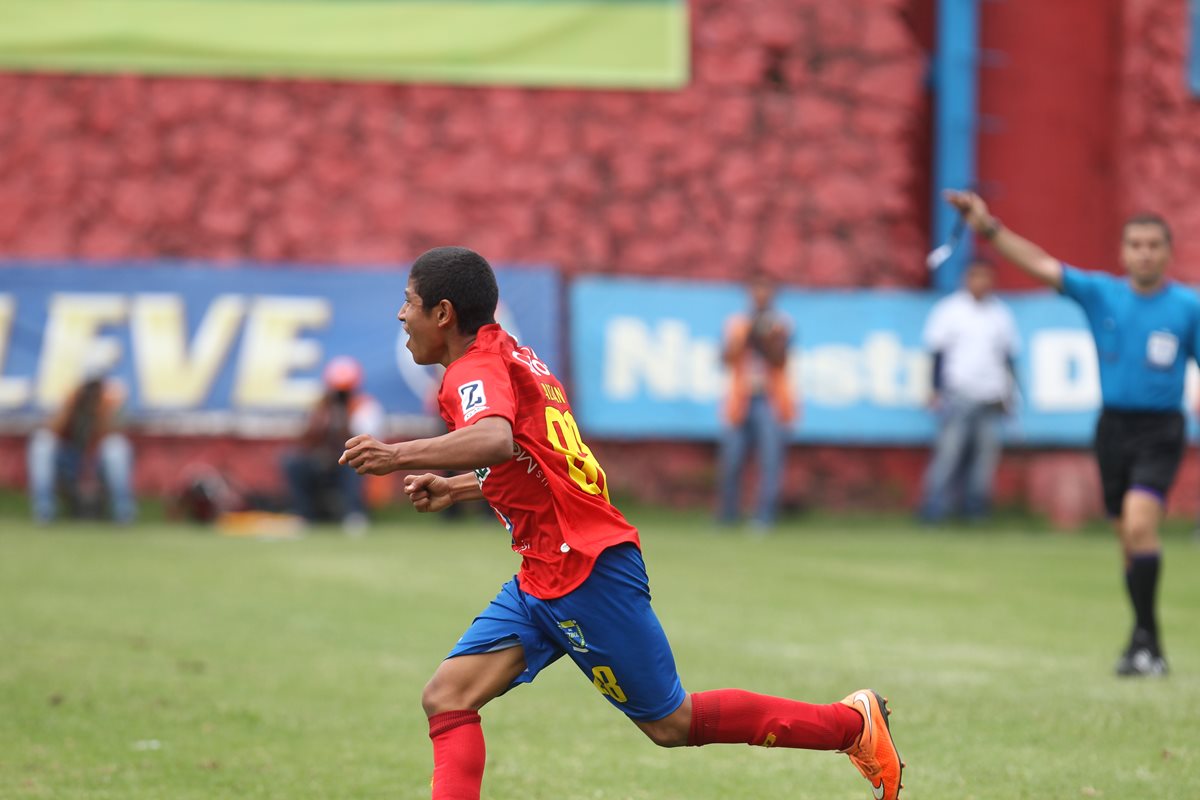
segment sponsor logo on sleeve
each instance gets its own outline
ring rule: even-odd
[[[460,385],[457,389],[460,399],[463,417],[464,421],[469,420],[478,413],[488,408],[482,380],[476,380]]]

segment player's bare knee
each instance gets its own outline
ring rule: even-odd
[[[1126,552],[1135,555],[1142,553],[1157,551],[1160,547],[1157,525],[1149,522],[1132,522],[1124,524],[1122,532],[1123,547]]]
[[[642,728],[643,731],[652,742],[659,747],[668,748],[680,747],[686,745],[686,736],[681,738],[676,732],[665,728]]]
[[[449,682],[435,674],[424,687],[421,700],[423,709],[428,717],[442,712],[468,709],[463,693]]]
[[[440,712],[439,699],[437,693],[436,676],[429,680],[423,688],[421,698],[422,707],[427,716],[430,717]]]
[[[688,742],[688,728],[678,724],[671,716],[665,719],[652,722],[640,722],[636,724],[652,742],[659,747],[670,748],[686,746]]]

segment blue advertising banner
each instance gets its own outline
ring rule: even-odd
[[[99,364],[124,382],[128,390],[127,418],[154,431],[275,436],[310,408],[321,391],[321,371],[330,358],[351,355],[364,366],[366,390],[381,402],[395,429],[433,418],[431,401],[440,375],[432,368],[415,367],[404,344],[405,337],[395,316],[403,302],[407,267],[351,270],[341,268],[219,267],[194,263],[160,263],[103,266],[74,263],[10,262],[0,265],[0,424],[17,430],[45,417],[79,381],[87,363]],[[502,299],[500,321],[553,368],[559,367],[559,275],[550,269],[496,268]]]
[[[718,352],[725,319],[750,305],[740,285],[590,279],[574,282],[569,293],[571,353],[575,379],[572,402],[584,431],[593,437],[714,439],[720,430],[719,405],[725,383]],[[793,381],[803,403],[802,420],[793,433],[796,441],[877,444],[929,443],[935,428],[928,407],[931,360],[922,343],[924,321],[937,297],[933,293],[889,291],[783,291],[776,304],[793,319],[797,333],[792,347]],[[1008,440],[1043,445],[1084,445],[1090,441],[1100,398],[1098,368],[1092,340],[1081,311],[1070,300],[1040,292],[1004,297],[1018,322],[1023,348],[1016,365],[1022,396],[1007,432]],[[1189,375],[1189,408],[1195,402],[1200,373],[1192,363]]]

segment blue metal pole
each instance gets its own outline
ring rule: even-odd
[[[934,99],[934,125],[932,238],[934,246],[947,241],[958,215],[940,196],[946,188],[971,188],[977,185],[978,82],[979,46],[979,0],[937,0],[937,35],[933,77]],[[973,250],[974,243],[969,231],[962,239],[953,256],[934,273],[933,282],[936,289],[948,292],[958,287]]]
[[[1190,15],[1191,23],[1189,80],[1191,90],[1195,96],[1200,97],[1200,0],[1191,0],[1191,11]]]

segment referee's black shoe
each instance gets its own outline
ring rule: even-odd
[[[1115,671],[1118,676],[1127,677],[1165,677],[1168,673],[1168,665],[1154,636],[1146,631],[1139,629],[1134,631],[1129,645],[1118,661]]]

